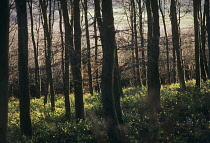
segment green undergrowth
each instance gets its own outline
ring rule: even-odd
[[[121,102],[125,124],[124,129],[129,140],[129,142],[137,143],[142,142],[153,142],[190,143],[199,143],[210,142],[210,116],[209,112],[210,106],[210,81],[202,83],[202,87],[199,91],[195,86],[195,81],[187,81],[187,88],[184,92],[179,89],[179,84],[165,85],[161,87],[161,106],[162,108],[160,112],[155,112],[150,110],[147,100],[147,89],[144,87],[141,88],[137,87],[131,87],[123,90],[124,95],[121,99]],[[43,98],[39,99],[31,99],[31,114],[33,133],[33,137],[29,139],[25,137],[20,137],[19,120],[19,105],[18,100],[14,98],[10,98],[9,107],[9,119],[8,138],[10,143],[18,142],[49,143],[53,142],[68,143],[85,143],[106,142],[106,134],[103,117],[103,113],[101,101],[101,94],[94,94],[93,96],[89,95],[85,95],[85,102],[86,120],[78,123],[74,120],[74,97],[70,95],[71,103],[71,118],[65,118],[64,97],[61,95],[56,95],[56,110],[52,113],[50,108],[50,104],[43,106]]]

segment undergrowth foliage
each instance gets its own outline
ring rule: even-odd
[[[210,81],[203,83],[200,90],[194,87],[196,81],[188,81],[186,91],[181,91],[178,84],[166,85],[162,86],[161,91],[161,100],[162,110],[159,112],[150,111],[146,96],[147,90],[145,87],[141,88],[127,88],[123,90],[124,94],[121,101],[125,123],[126,136],[129,138],[130,142],[177,142],[182,143],[190,142],[188,143],[197,142],[210,142],[210,115],[209,111],[210,107]],[[19,142],[17,141],[38,143],[43,142],[59,142],[63,143],[84,142],[90,143],[95,142],[107,142],[107,139],[105,125],[103,118],[103,114],[100,94],[94,94],[93,96],[89,95],[85,95],[86,121],[81,120],[78,124],[74,119],[74,109],[73,96],[71,96],[71,118],[69,119],[65,118],[64,97],[61,95],[56,95],[56,109],[54,113],[52,113],[49,104],[43,106],[43,98],[39,99],[31,99],[31,114],[33,130],[33,137],[30,139],[20,136],[19,121],[19,105],[18,100],[14,98],[10,98],[9,107],[9,128],[8,130],[9,134],[8,138],[10,143]]]

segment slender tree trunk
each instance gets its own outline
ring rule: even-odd
[[[88,19],[87,12],[88,8],[87,4],[87,0],[84,0],[84,4],[85,20],[86,33],[87,47],[87,56],[88,60],[87,58],[88,62],[88,74],[89,90],[90,94],[93,95],[93,90],[92,79],[92,75],[91,70],[92,72],[91,67],[91,59],[90,44],[89,30],[88,27]]]
[[[205,36],[205,16],[206,15],[202,15],[202,11],[201,4],[199,8],[200,20],[199,18],[200,26],[199,38],[200,54],[200,60],[201,74],[201,78],[203,81],[207,81],[207,74],[206,70],[205,57],[205,52],[204,54],[205,49],[205,45],[206,41]],[[203,14],[205,13],[205,4],[204,7]]]
[[[182,66],[181,57],[180,48],[179,39],[180,41],[179,35],[180,37],[178,30],[179,30],[177,20],[176,4],[175,0],[171,0],[170,13],[171,22],[172,28],[172,34],[173,48],[175,49],[176,53],[176,58],[177,64],[178,74],[179,80],[181,87],[182,90],[186,89],[185,81],[184,78],[184,74]]]
[[[35,85],[36,97],[38,98],[42,97],[40,95],[40,79],[39,70],[38,55],[38,49],[35,39],[34,32],[34,28],[33,24],[34,24],[33,16],[32,3],[33,5],[32,0],[29,1],[31,2],[28,2],[29,10],[30,10],[31,26],[31,35],[33,46],[34,54],[35,70]]]
[[[70,45],[71,47],[73,42],[71,37],[71,27],[65,26],[69,24],[68,12],[66,6],[67,8],[66,2],[62,1],[60,1],[64,19],[65,31],[65,46],[64,50],[65,54],[64,65],[64,91],[65,103],[66,117],[70,118],[70,102],[69,95],[70,90],[69,86],[70,88],[69,79],[69,61]],[[61,30],[62,33],[62,28],[60,28]],[[60,17],[62,17],[61,14]],[[70,33],[68,33],[69,31],[70,31],[70,32]],[[70,27],[70,30],[69,30],[68,27],[69,29]]]
[[[94,0],[95,15],[96,19],[95,19],[98,25],[99,30],[100,34],[100,37],[102,45],[102,50],[104,50],[104,45],[103,47],[104,43],[103,45],[104,41],[104,37],[103,34],[104,36],[103,26],[102,19],[100,11],[101,10],[100,7],[101,9],[100,2],[102,0]],[[96,48],[98,48],[97,44],[96,46],[97,42],[97,38],[96,36],[95,41]],[[96,34],[97,32],[96,27],[94,27],[94,30]],[[96,75],[100,75],[98,73],[98,66],[97,68]],[[95,49],[96,51],[94,52],[97,52],[97,49]],[[99,91],[101,90],[99,87]],[[96,56],[96,53],[95,54]],[[98,79],[98,76],[97,77]]]
[[[132,0],[133,14],[133,22],[134,26],[133,24],[134,36],[134,43],[135,47],[134,45],[135,49],[134,47],[135,51],[135,68],[136,72],[135,85],[141,87],[142,87],[141,79],[140,76],[141,78],[140,74],[140,70],[139,65],[140,67],[139,57],[138,42],[137,27],[136,13],[136,9],[135,2],[136,1]]]
[[[202,47],[201,52],[202,53],[201,56],[203,60],[205,71],[206,74],[208,79],[210,79],[210,75],[209,66],[207,61],[206,52],[206,30],[207,32],[206,28],[207,30],[206,21],[206,15],[205,15],[208,8],[209,10],[209,6],[208,6],[206,1],[205,0],[203,15],[201,30]]]
[[[144,40],[143,25],[142,16],[143,10],[142,12],[142,8],[141,4],[142,6],[141,0],[138,1],[139,11],[139,30],[141,42],[142,53],[141,51],[142,55],[142,69],[141,67],[142,71],[142,75],[141,73],[142,81],[142,83],[145,87],[146,85],[146,66],[145,57]]]
[[[30,104],[29,89],[28,70],[28,33],[27,22],[27,18],[26,1],[24,0],[16,0],[17,17],[18,23],[18,60],[19,80],[19,90],[20,110],[20,123],[21,135],[30,136],[32,136],[32,128],[30,114]]]
[[[194,27],[195,43],[195,60],[196,70],[195,68],[196,72],[195,70],[196,74],[196,85],[199,89],[200,87],[201,82],[200,79],[200,53],[199,38],[199,22],[198,17],[199,19],[199,14],[198,14],[200,2],[196,0],[193,0],[193,7],[194,15],[193,13],[194,17]]]
[[[206,17],[206,24],[207,28],[208,40],[208,52],[209,50],[208,54],[209,52],[208,57],[209,57],[208,60],[209,60],[208,65],[210,69],[210,17],[209,4],[209,0],[205,0],[206,8],[206,15],[205,13]]]
[[[75,55],[73,60],[75,67],[73,67],[74,73],[73,71],[74,80],[74,84],[75,98],[75,102],[76,118],[79,119],[83,119],[85,118],[84,111],[83,93],[82,77],[81,68],[81,34],[80,17],[80,0],[74,0],[74,36],[74,37]]]
[[[101,5],[100,7],[100,1],[102,0],[94,0],[95,12],[95,14],[96,18],[100,33],[101,43],[102,41],[102,47],[103,45],[104,37],[103,34],[104,36],[103,26],[102,17],[100,12],[101,8],[100,10]],[[103,46],[102,49],[104,49]]]
[[[135,67],[136,69],[135,62],[135,54],[134,56],[135,52],[134,50],[135,48],[135,41],[134,26],[134,8],[132,2],[133,4],[133,0],[131,0],[130,13],[130,21],[131,25],[130,23],[131,27],[130,26],[131,30],[131,46],[130,51],[131,49],[131,54],[132,70],[132,76],[131,81],[132,79],[132,85],[135,86],[136,86],[136,72]]]
[[[7,141],[7,132],[8,114],[8,72],[8,59],[9,41],[9,0],[2,0],[0,6],[0,40],[1,38],[0,43],[1,47],[0,50],[0,70],[1,68],[0,75],[0,143],[6,143]]]
[[[58,3],[59,11],[59,19],[60,17],[59,26],[60,34],[61,42],[62,52],[61,50],[61,55],[62,69],[63,78],[63,82],[64,84],[65,76],[65,70],[64,59],[64,55],[65,45],[64,47],[65,43],[64,45],[63,29],[63,22],[62,24],[63,20],[62,16],[63,12],[62,14],[62,9],[60,5],[60,3]],[[65,85],[63,89],[65,90]]]
[[[173,51],[172,55],[173,53],[173,63],[172,76],[172,82],[175,83],[177,82],[177,77],[176,79],[177,75],[176,77],[177,74],[176,69],[176,52],[174,47],[172,53]]]
[[[71,70],[72,70],[74,86],[75,102],[76,118],[78,122],[80,120],[78,119],[83,119],[85,118],[84,111],[83,92],[82,82],[81,65],[81,36],[80,21],[80,17],[79,0],[75,0],[74,3],[74,7],[73,11],[74,17],[74,34],[75,38],[74,42],[75,46],[75,50],[73,47],[73,37],[72,33],[73,29],[69,19],[67,4],[67,2],[62,0],[60,1],[63,14],[65,30],[66,46],[68,46],[70,51],[69,50],[70,56]]]
[[[52,56],[51,58],[52,44],[52,32],[51,25],[52,27],[51,16],[51,0],[49,2],[49,15],[47,19],[47,9],[46,0],[39,0],[42,11],[43,18],[44,24],[43,23],[44,33],[47,42],[46,47],[47,47],[46,52],[46,67],[47,81],[49,84],[50,92],[51,110],[54,111],[55,109],[55,104],[54,95],[55,97],[54,89],[52,73],[51,60]]]
[[[165,41],[166,51],[166,57],[167,69],[167,73],[168,83],[171,83],[170,78],[171,78],[170,71],[169,55],[169,45],[168,40],[169,42],[167,31],[165,19],[165,15],[162,9],[161,4],[161,0],[159,0],[159,6],[160,12],[162,16],[162,18],[164,29],[165,37],[166,43]],[[165,6],[165,3],[164,4]]]
[[[96,18],[96,14],[95,13],[94,22],[94,34],[95,48],[95,91],[99,93],[100,91],[100,87],[98,79],[99,78],[98,63],[98,41],[97,30],[97,26],[96,22],[97,22]]]
[[[121,83],[121,77],[119,69],[118,60],[118,56],[117,49],[115,49],[115,58],[114,73],[114,99],[116,108],[116,112],[119,124],[122,125],[126,124],[124,123],[123,114],[121,106],[120,99],[123,95],[123,93]]]
[[[204,61],[204,57],[202,49],[202,45],[200,45],[200,62],[201,74],[201,78],[203,81],[207,81],[206,73],[205,68]],[[202,41],[201,40],[201,42],[202,42]]]
[[[46,82],[43,84],[47,84],[45,85],[44,86],[46,92],[44,92],[45,96],[44,94],[44,107],[48,102],[48,97],[50,93],[49,92],[49,82],[46,78]],[[46,38],[44,38],[44,47],[45,61],[45,65],[47,65],[47,61],[46,63],[47,59],[46,61],[47,53],[47,42]],[[45,37],[45,35],[43,36]],[[47,72],[46,73],[47,75]]]

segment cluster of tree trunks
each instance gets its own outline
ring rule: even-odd
[[[130,0],[131,42],[131,58],[134,65],[132,68],[134,85],[141,87],[143,85],[148,87],[148,103],[152,110],[161,111],[160,95],[159,55],[160,49],[159,44],[160,36],[159,9],[162,16],[166,41],[167,73],[168,82],[171,83],[171,77],[174,77],[172,81],[176,82],[176,67],[181,89],[186,89],[182,59],[181,49],[179,21],[177,17],[177,8],[178,2],[175,0],[171,0],[170,5],[170,14],[173,48],[173,74],[170,75],[168,37],[164,13],[162,9],[160,0],[147,0],[143,2],[140,0]],[[125,125],[119,98],[123,95],[121,81],[121,76],[118,61],[117,43],[116,43],[112,0],[94,0],[94,10],[95,58],[96,67],[98,60],[98,46],[97,25],[99,31],[103,54],[101,83],[102,101],[104,114],[109,142],[113,143],[118,142],[126,142],[123,126]],[[81,43],[82,33],[81,29],[80,0],[70,0],[70,7],[66,0],[59,0],[58,2],[60,21],[60,31],[62,51],[63,92],[65,99],[66,116],[69,118],[71,114],[69,94],[70,94],[70,66],[72,72],[75,100],[75,112],[77,121],[85,119],[85,114],[83,96],[82,60],[81,49]],[[28,64],[28,25],[26,0],[15,0],[17,12],[18,32],[18,58],[19,84],[18,95],[20,102],[20,123],[21,135],[32,137],[32,128],[30,114],[30,102]],[[9,25],[9,4],[8,0],[2,0],[0,7],[0,44],[2,47],[0,50],[0,136],[0,142],[6,142],[7,138],[8,87],[8,59]],[[193,0],[195,46],[196,86],[200,88],[201,77],[204,80],[210,77],[209,66],[210,68],[210,52],[208,61],[205,53],[206,37],[208,33],[208,47],[210,51],[210,32],[209,0],[205,0],[203,15],[201,13],[201,1]],[[47,93],[43,104],[47,103],[48,93],[50,96],[52,113],[55,109],[55,97],[52,66],[52,41],[54,18],[54,11],[52,6],[56,4],[54,0],[39,0],[41,15],[40,17],[44,31],[45,62],[47,81]],[[41,94],[41,85],[38,48],[39,44],[39,37],[35,38],[33,23],[33,0],[28,1],[31,26],[31,38],[34,52],[35,78],[35,84],[32,89],[36,97],[40,98]],[[92,72],[90,39],[88,17],[88,1],[84,0],[83,5],[84,12],[87,52],[87,62],[89,91],[93,96],[93,79]],[[143,11],[142,8],[144,4],[146,5],[148,30],[147,33],[147,67],[146,64],[144,36],[142,15]],[[96,91],[100,92],[100,85],[98,81],[99,73],[98,68],[96,71]],[[139,46],[142,50],[141,55],[142,60],[140,60]],[[139,19],[139,32],[137,28],[138,19]],[[63,26],[64,24],[65,35],[63,35]],[[139,13],[139,18],[137,12],[137,6]],[[140,46],[138,41],[140,39]]]

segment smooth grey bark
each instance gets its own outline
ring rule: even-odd
[[[0,52],[0,70],[1,68],[0,75],[0,142],[2,143],[6,143],[7,141],[7,132],[8,114],[8,72],[8,58],[9,40],[9,0],[2,0],[0,4],[0,40],[0,47],[1,45]]]
[[[20,111],[20,123],[21,135],[30,136],[28,137],[32,136],[32,129],[30,113],[30,101],[29,88],[28,69],[28,35],[27,20],[27,16],[26,1],[24,0],[15,0],[17,12],[18,30],[18,61],[19,81],[19,91]]]

